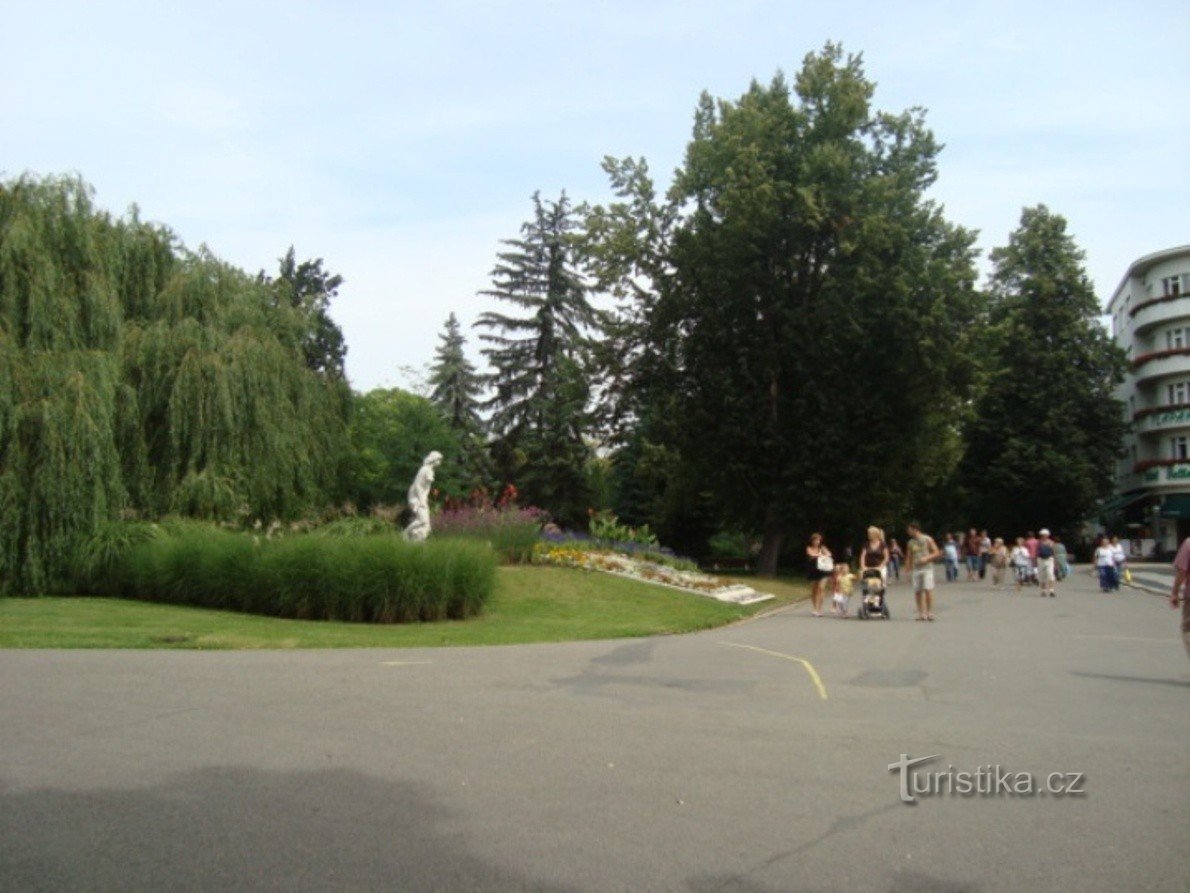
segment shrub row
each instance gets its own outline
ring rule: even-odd
[[[205,525],[189,524],[171,527],[154,527],[151,537],[139,531],[124,548],[119,546],[120,535],[108,532],[106,548],[93,543],[82,551],[102,558],[83,567],[83,590],[153,601],[235,610],[293,618],[389,623],[465,618],[480,611],[494,588],[497,559],[491,548],[481,543],[438,540],[420,544],[406,543],[396,535],[322,536],[309,534],[267,539]]]
[[[433,537],[476,540],[490,544],[504,564],[526,564],[532,561],[534,547],[538,541],[542,526],[543,513],[537,509],[524,509],[513,506],[496,508],[482,508],[466,507],[444,510],[432,518]]]

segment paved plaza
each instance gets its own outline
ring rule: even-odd
[[[727,629],[682,637],[474,649],[233,652],[5,651],[0,661],[0,889],[9,890],[829,890],[1185,890],[1190,877],[1189,663],[1167,601],[1136,589],[1104,596],[1082,569],[1051,599],[992,591],[985,583],[941,585],[934,623],[914,622],[907,587],[893,586],[891,622],[812,618],[804,604]],[[1080,793],[957,793],[962,776],[1001,780],[1009,774],[1071,783]],[[903,758],[936,757],[914,769],[946,785],[902,802],[902,774],[888,768]]]

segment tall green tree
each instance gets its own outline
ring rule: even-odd
[[[457,436],[437,408],[427,399],[396,388],[388,389],[379,388],[356,396],[353,401],[350,431],[353,448],[352,489],[349,495],[364,509],[383,504],[396,505],[404,504],[408,489],[425,456],[433,450],[441,452],[445,458],[436,475],[436,487],[444,493],[455,493],[465,479],[461,476],[458,460],[460,448]]]
[[[925,194],[935,178],[938,147],[919,109],[892,115],[872,109],[873,84],[865,78],[861,59],[832,44],[806,58],[792,88],[780,74],[767,87],[756,83],[737,101],[701,99],[685,161],[662,204],[641,162],[608,162],[620,201],[590,213],[588,231],[601,284],[615,281],[636,310],[629,315],[616,355],[627,358],[628,421],[649,424],[653,441],[672,448],[714,500],[722,522],[764,533],[761,568],[772,573],[787,535],[813,528],[848,535],[867,521],[888,522],[915,510],[915,493],[949,468],[934,439],[942,431],[955,438],[974,372],[966,350],[969,325],[979,312],[972,234],[948,222]]]
[[[452,311],[445,324],[430,371],[428,382],[431,388],[430,400],[444,416],[460,444],[461,479],[471,488],[487,484],[491,475],[491,464],[486,452],[484,422],[479,411],[479,403],[482,390],[482,379],[465,354],[466,341],[456,316]]]
[[[266,285],[205,252],[187,252],[167,229],[142,223],[136,213],[117,221],[94,207],[90,189],[78,179],[25,177],[0,184],[0,592],[64,591],[70,584],[70,563],[79,539],[127,509],[152,517],[171,512],[218,518],[292,517],[329,498],[346,445],[346,429],[335,390],[304,362],[303,345],[308,329],[301,309],[277,304]]]
[[[261,274],[261,278],[271,286],[277,302],[296,311],[304,318],[306,329],[302,339],[302,350],[307,367],[314,371],[340,379],[344,378],[347,346],[341,329],[330,316],[330,306],[343,282],[343,277],[324,271],[322,257],[297,263],[294,246],[290,246],[286,254],[280,259],[277,279],[270,279]]]
[[[492,274],[493,288],[481,293],[520,311],[519,315],[496,311],[484,312],[476,322],[492,370],[487,380],[493,394],[486,405],[491,409],[490,425],[499,442],[494,449],[504,474],[514,478],[525,500],[548,509],[563,521],[576,522],[586,510],[588,493],[584,470],[589,451],[585,438],[590,426],[590,388],[587,375],[588,336],[598,319],[586,296],[575,234],[579,220],[565,193],[555,202],[533,195],[534,217],[522,226],[521,238],[505,241]]]
[[[1043,526],[1072,532],[1109,493],[1126,426],[1122,404],[1112,396],[1124,373],[1126,358],[1097,319],[1101,310],[1083,266],[1084,256],[1070,235],[1064,218],[1042,205],[1025,209],[1007,245],[992,251],[991,315],[985,352],[988,358],[988,381],[975,406],[958,479],[969,500],[970,517],[1011,535]]]

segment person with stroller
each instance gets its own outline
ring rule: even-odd
[[[890,561],[890,551],[884,540],[884,532],[876,526],[868,526],[867,531],[867,541],[861,553],[859,567],[861,579],[865,570],[879,570],[883,581],[887,584],[887,567]]]

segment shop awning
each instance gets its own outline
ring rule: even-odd
[[[1160,513],[1162,517],[1182,519],[1190,519],[1190,493],[1178,493],[1164,496]]]
[[[1102,505],[1099,514],[1101,518],[1119,514],[1126,508],[1152,496],[1150,491],[1135,492],[1119,495],[1105,501]]]

